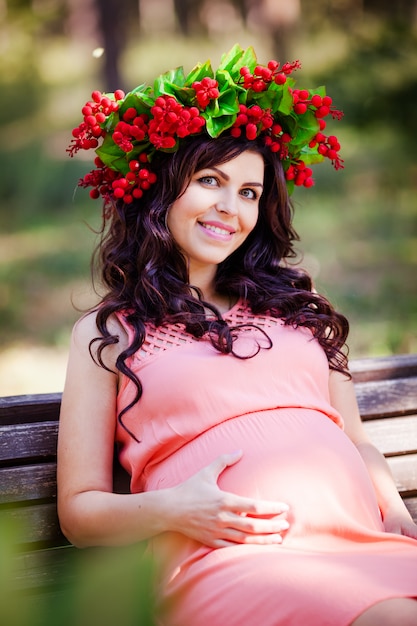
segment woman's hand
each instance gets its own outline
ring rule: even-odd
[[[407,536],[417,540],[417,526],[406,510],[406,512],[394,510],[386,510],[384,514],[383,523],[386,532],[389,532]]]
[[[285,517],[289,508],[285,503],[243,497],[221,490],[217,483],[219,476],[226,468],[235,464],[242,458],[242,451],[231,454],[224,454],[184,482],[173,488],[174,494],[173,529],[212,548],[219,548],[239,544],[282,544],[282,534],[290,527]]]

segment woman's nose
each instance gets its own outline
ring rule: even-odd
[[[238,211],[238,207],[237,198],[232,194],[226,194],[216,203],[216,210],[221,213],[225,213],[229,215],[237,215]]]

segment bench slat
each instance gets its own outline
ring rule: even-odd
[[[401,453],[410,453],[417,452],[417,414],[404,417],[395,417],[395,421],[392,419],[382,418],[373,420],[365,421],[365,428],[372,441],[384,455],[393,455]]]
[[[76,549],[72,546],[69,545],[58,548],[44,549],[34,552],[32,551],[17,555],[14,560],[14,585],[16,589],[34,590],[47,587],[52,588],[69,580],[72,579],[71,562],[74,558],[74,553]]]
[[[38,394],[0,397],[0,424],[8,424],[12,423],[16,424],[37,421],[42,421],[57,420],[59,416],[60,406],[62,395],[61,393],[51,393],[47,394]]]
[[[355,359],[350,362],[349,366],[355,382],[361,382],[410,377],[411,376],[417,377],[417,354],[403,354],[390,356],[373,358],[365,358]]]
[[[7,463],[18,460],[24,459],[48,457],[56,457],[57,440],[58,432],[58,421],[43,421],[37,423],[6,425],[0,427],[0,463]]]
[[[411,414],[417,412],[417,377],[412,377],[408,378],[400,378],[393,380],[374,381],[357,383],[355,386],[356,394],[361,414],[364,419],[369,419],[378,418],[384,416],[390,416]]]
[[[417,495],[417,454],[412,454],[408,455],[395,457],[389,457],[387,460],[393,475],[397,488],[402,495],[409,494]]]
[[[5,508],[0,511],[0,515],[4,523],[9,524],[10,522],[19,529],[19,536],[21,544],[39,544],[39,547],[48,547],[65,545],[68,543],[60,529],[55,502],[40,504],[25,507],[13,508]]]
[[[56,498],[57,487],[56,482],[56,462],[50,462],[34,465],[29,465],[14,467],[3,468],[1,472],[0,495],[0,504],[24,502],[33,500],[48,499]]]
[[[415,523],[417,523],[417,495],[416,497],[412,496],[414,497],[408,497],[404,499],[404,501]]]

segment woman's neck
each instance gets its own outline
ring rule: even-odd
[[[234,299],[227,295],[219,294],[215,289],[215,283],[214,279],[215,273],[212,269],[205,268],[205,271],[193,271],[190,275],[190,283],[192,287],[196,287],[200,290],[203,300],[215,306],[221,314],[230,310],[234,303]]]

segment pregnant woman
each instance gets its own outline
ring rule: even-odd
[[[102,237],[96,253],[104,295],[95,308],[83,316],[74,327],[61,415],[58,456],[59,514],[63,531],[76,546],[112,546],[146,541],[159,566],[159,609],[154,621],[164,626],[288,626],[409,625],[417,623],[417,529],[396,490],[384,458],[369,441],[361,423],[346,359],[347,320],[313,289],[310,276],[294,264],[291,193],[296,185],[313,185],[311,164],[329,157],[336,169],[342,168],[337,137],[325,134],[327,116],[341,117],[323,89],[297,89],[291,75],[300,63],[259,65],[252,49],[233,47],[215,72],[209,62],[196,66],[187,77],[181,67],[158,77],[153,88],[143,85],[128,94],[95,92],[83,109],[84,120],[74,132],[70,155],[81,149],[96,150],[95,168],[79,182],[104,200]],[[121,462],[131,476],[131,494],[112,494],[113,443],[118,442]]]

